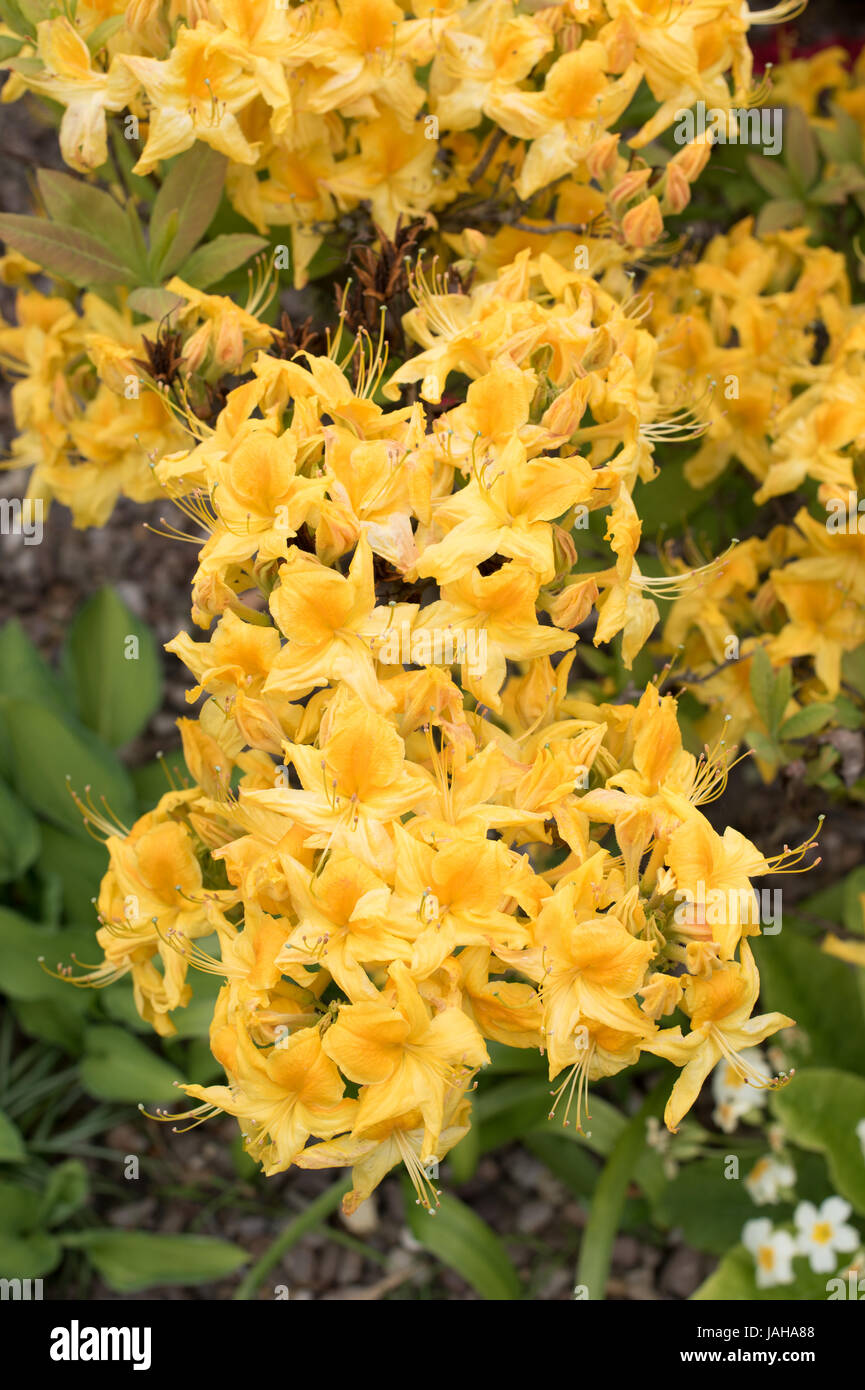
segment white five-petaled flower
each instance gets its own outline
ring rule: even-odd
[[[795,1170],[789,1162],[767,1155],[758,1160],[745,1179],[745,1185],[753,1201],[758,1205],[777,1203],[782,1192],[793,1187],[795,1180]]]
[[[794,1220],[797,1230],[797,1252],[808,1257],[813,1272],[830,1273],[836,1269],[838,1253],[848,1253],[856,1249],[860,1243],[858,1232],[846,1222],[852,1210],[851,1205],[841,1197],[833,1196],[823,1201],[819,1209],[810,1202],[800,1202],[794,1214]]]
[[[794,1278],[792,1262],[797,1250],[796,1242],[788,1232],[782,1229],[773,1230],[771,1221],[766,1217],[748,1221],[742,1231],[742,1243],[755,1258],[757,1287],[763,1288],[792,1283]]]

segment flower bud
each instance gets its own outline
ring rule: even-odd
[[[599,182],[612,173],[615,168],[618,155],[619,136],[614,133],[606,133],[594,142],[585,156],[585,163],[591,177]]]
[[[663,232],[663,221],[657,197],[652,195],[628,211],[622,221],[622,232],[628,244],[638,249],[654,244]]]

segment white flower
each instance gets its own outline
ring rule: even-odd
[[[818,1273],[833,1273],[837,1265],[837,1253],[854,1251],[860,1243],[860,1238],[856,1230],[845,1222],[852,1209],[847,1201],[836,1195],[824,1200],[818,1211],[812,1202],[801,1202],[795,1210],[794,1219],[798,1234],[797,1240],[798,1252],[808,1257],[812,1270]]]
[[[755,1089],[730,1063],[722,1061],[714,1070],[712,1078],[713,1093],[716,1103],[713,1119],[725,1133],[732,1133],[742,1117],[766,1103],[767,1091]],[[748,1049],[741,1053],[741,1060],[767,1082],[771,1080],[772,1072],[759,1049]]]
[[[796,1174],[792,1165],[771,1155],[766,1155],[757,1162],[745,1179],[745,1185],[753,1201],[758,1205],[777,1203],[780,1199],[780,1194],[794,1185]]]
[[[742,1244],[754,1256],[756,1268],[756,1284],[760,1288],[792,1283],[794,1278],[792,1261],[797,1251],[796,1243],[791,1235],[783,1229],[773,1230],[771,1221],[765,1217],[747,1222],[742,1233]]]
[[[865,1117],[856,1125],[856,1133],[861,1145],[863,1154],[863,1159],[865,1159]]]

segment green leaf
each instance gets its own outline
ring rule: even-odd
[[[407,1181],[404,1188],[406,1222],[414,1238],[443,1263],[452,1269],[486,1300],[519,1300],[523,1295],[519,1277],[502,1244],[489,1226],[470,1208],[451,1195],[443,1194],[434,1216],[416,1203],[414,1190]]]
[[[130,308],[135,312],[153,320],[159,321],[173,312],[185,302],[182,298],[160,287],[147,286],[134,290],[127,298],[127,302]]]
[[[743,1182],[734,1178],[725,1178],[726,1155],[719,1150],[714,1156],[683,1165],[673,1180],[665,1184],[652,1206],[652,1217],[663,1228],[680,1228],[688,1245],[700,1250],[721,1255],[729,1249],[731,1239],[740,1233],[746,1221],[760,1214]]]
[[[178,274],[183,281],[199,289],[206,289],[219,281],[243,264],[251,257],[268,245],[266,238],[248,234],[231,234],[217,237],[212,241],[200,247],[179,267]]]
[[[480,1157],[479,1133],[477,1127],[472,1125],[468,1132],[456,1146],[450,1150],[447,1158],[448,1172],[450,1181],[458,1185],[468,1182],[475,1175]]]
[[[93,950],[93,932],[83,928],[45,929],[6,908],[0,908],[0,956],[2,960],[2,987],[4,992],[15,1000],[64,999],[76,993],[75,987],[48,974],[40,962],[40,956],[49,969],[55,969],[59,963],[68,964],[73,953],[90,960]]]
[[[773,1110],[795,1142],[805,1148],[825,1155],[831,1177],[837,1192],[851,1202],[860,1214],[865,1215],[865,1152],[856,1128],[865,1118],[865,1078],[833,1068],[800,1070],[786,1088],[773,1094],[771,1101]]]
[[[806,898],[799,900],[792,910],[794,914],[821,918],[828,922],[839,922],[842,913],[844,897],[844,885],[842,880],[835,880],[831,884]]]
[[[761,235],[794,227],[801,224],[805,214],[804,204],[796,199],[775,199],[768,202],[761,208],[756,221],[756,232]]]
[[[86,725],[113,748],[125,744],[140,732],[159,705],[162,691],[161,662],[156,642],[149,628],[129,610],[112,588],[104,587],[83,605],[74,618],[64,652],[64,665],[75,687],[80,715]]]
[[[843,904],[842,913],[844,926],[850,931],[861,935],[865,929],[865,866],[851,872],[844,881],[843,892]]]
[[[747,742],[760,759],[770,764],[776,764],[783,755],[775,742],[769,737],[757,729],[747,728],[744,737]]]
[[[865,187],[865,172],[858,166],[848,164],[841,167],[835,175],[825,179],[809,193],[809,201],[813,204],[824,205],[843,204],[854,194],[862,192]]]
[[[20,701],[10,701],[5,708],[4,715],[12,746],[12,781],[14,789],[31,808],[57,825],[81,836],[86,834],[81,816],[70,795],[70,786],[80,796],[89,795],[96,808],[103,809],[103,798],[112,815],[129,825],[134,820],[136,810],[134,793],[129,775],[106,746],[86,728],[76,728],[46,709]]]
[[[691,486],[685,476],[685,460],[677,457],[655,457],[659,467],[656,477],[647,483],[637,483],[634,497],[643,525],[643,535],[648,538],[655,537],[659,531],[678,528],[705,502],[706,493]]]
[[[17,34],[25,35],[33,40],[36,36],[35,26],[25,15],[16,0],[0,0],[0,14],[5,24]]]
[[[520,1078],[479,1089],[474,1108],[474,1123],[478,1129],[480,1150],[485,1153],[527,1136],[538,1136],[542,1141],[551,1138],[564,1147],[581,1146],[601,1155],[609,1154],[628,1122],[609,1101],[598,1095],[591,1095],[585,1130],[581,1131],[548,1118],[551,1103],[551,1082],[542,1078]],[[642,1189],[650,1195],[656,1193],[665,1181],[660,1156],[647,1150],[638,1161],[635,1177]]]
[[[175,208],[159,228],[157,234],[151,222],[151,242],[149,263],[152,267],[154,278],[159,278],[161,267],[166,257],[177,232],[177,213]]]
[[[799,1256],[793,1260],[794,1283],[760,1288],[756,1284],[754,1256],[741,1245],[737,1245],[726,1254],[717,1268],[692,1296],[692,1301],[738,1301],[742,1302],[787,1300],[794,1301],[823,1301],[826,1297],[827,1276],[814,1274],[805,1258]]]
[[[146,285],[150,279],[148,248],[141,220],[135,200],[130,198],[126,204],[124,212],[125,213],[126,229],[124,235],[124,243],[130,246],[130,259],[135,261],[137,283]]]
[[[2,62],[18,53],[23,43],[23,39],[11,36],[2,36],[0,39],[0,62]]]
[[[72,922],[85,923],[92,918],[95,926],[95,907],[92,900],[98,896],[101,879],[107,871],[109,863],[107,850],[99,841],[81,838],[43,822],[41,828],[41,849],[38,864],[41,875],[46,879],[55,876],[60,885],[60,891],[65,917]]]
[[[81,288],[96,287],[117,284],[128,284],[135,273],[114,251],[104,246],[95,238],[80,230],[54,224],[43,218],[12,214],[0,214],[0,236],[12,247],[35,262],[51,274],[64,279]]]
[[[544,1060],[537,1051],[531,1048],[518,1048],[491,1041],[486,1043],[491,1065],[484,1068],[483,1077],[488,1078],[495,1075],[501,1075],[531,1073],[537,1077],[544,1075],[546,1070]]]
[[[58,1240],[48,1233],[39,1231],[26,1234],[16,1234],[0,1229],[0,1277],[26,1279],[42,1278],[53,1270],[59,1262],[62,1254],[62,1248]]]
[[[38,823],[26,806],[0,778],[0,882],[6,882],[18,878],[38,855],[40,846],[40,831]]]
[[[542,1127],[550,1107],[550,1083],[542,1077],[522,1077],[492,1085],[482,1085],[476,1099],[473,1115],[473,1123],[478,1129],[481,1152],[495,1150],[538,1127]]]
[[[606,1296],[606,1286],[611,1262],[613,1242],[620,1225],[629,1183],[634,1176],[639,1156],[646,1149],[647,1120],[662,1110],[668,1089],[668,1081],[666,1077],[646,1097],[636,1114],[628,1121],[618,1137],[594,1191],[589,1220],[582,1237],[576,1282],[586,1288],[590,1301],[603,1301]]]
[[[91,32],[86,41],[91,53],[95,55],[107,42],[110,38],[122,28],[125,22],[124,14],[110,16],[104,20]]]
[[[39,1278],[51,1271],[60,1260],[62,1251],[58,1242],[41,1229],[41,1198],[37,1192],[10,1182],[0,1182],[0,1278]]]
[[[0,1162],[7,1163],[17,1163],[25,1160],[27,1155],[24,1140],[16,1125],[8,1117],[4,1111],[0,1110]]]
[[[18,56],[9,58],[3,64],[4,68],[27,77],[40,75],[45,71],[41,60],[35,57]]]
[[[0,695],[43,704],[62,713],[67,707],[68,701],[56,678],[43,658],[32,643],[18,619],[11,619],[0,630]]]
[[[795,196],[797,190],[788,170],[777,159],[757,154],[751,154],[746,157],[746,162],[749,172],[762,189],[773,198],[789,200]]]
[[[91,1096],[103,1100],[135,1103],[176,1101],[182,1097],[175,1086],[178,1072],[141,1041],[121,1028],[110,1025],[96,1025],[88,1028],[85,1035],[85,1055],[80,1068],[82,1084]]]
[[[793,926],[787,925],[777,936],[754,938],[752,943],[760,974],[762,1007],[767,1011],[780,1011],[790,1016],[807,1036],[810,1049],[810,1061],[818,1065],[831,1065],[859,1073],[865,1072],[865,1026],[854,974],[846,964],[828,955],[810,941],[800,936]],[[782,1032],[775,1040],[783,1045],[784,1037]]]
[[[599,1172],[596,1162],[585,1148],[575,1145],[563,1145],[552,1135],[535,1131],[524,1138],[525,1146],[571,1191],[579,1197],[585,1198],[591,1195],[597,1183]]]
[[[225,156],[199,143],[174,161],[155,199],[151,219],[150,231],[152,248],[163,247],[154,260],[154,278],[172,275],[186,259],[206,232],[220,203],[227,165]],[[174,232],[167,236],[166,229],[173,222]]]
[[[773,736],[776,736],[792,694],[792,668],[787,664],[779,671],[775,677],[769,700],[770,730]]]
[[[763,646],[754,650],[751,660],[749,681],[751,694],[757,711],[770,734],[774,733],[772,718],[772,694],[775,683],[775,679],[770,659]]]
[[[190,971],[192,995],[188,1004],[173,1015],[176,1031],[167,1041],[170,1045],[180,1040],[207,1040],[214,1015],[217,997],[224,983],[222,977],[198,971]],[[200,943],[205,950],[218,951],[218,944],[215,936],[209,940],[204,938]],[[201,1079],[195,1066],[187,1066],[187,1072],[195,1075],[197,1080]],[[206,1060],[212,1067],[213,1057],[205,1046]]]
[[[863,151],[862,133],[857,121],[847,112],[836,103],[830,101],[829,110],[832,117],[833,126],[821,127],[816,130],[816,137],[825,155],[833,162],[841,165],[849,161],[856,164],[861,162]]]
[[[779,737],[783,740],[789,740],[807,737],[823,728],[835,714],[835,709],[832,704],[824,703],[813,703],[798,710],[783,723],[779,730]]]
[[[80,230],[94,238],[105,249],[126,246],[128,229],[124,211],[112,196],[93,185],[62,172],[40,169],[37,173],[37,183],[47,212],[52,221]]]
[[[804,194],[812,187],[819,173],[819,157],[817,141],[813,130],[805,113],[799,107],[787,107],[783,112],[784,132],[784,157],[795,183],[797,192]]]
[[[20,9],[32,24],[37,24],[49,18],[56,9],[53,0],[19,0]]]
[[[14,1007],[15,1016],[22,1030],[30,1037],[43,1044],[48,1043],[59,1047],[67,1053],[77,1055],[82,1049],[84,1033],[83,1015],[93,1004],[93,994],[85,989],[65,986],[65,996],[48,1000],[44,999],[17,1001]]]
[[[43,1193],[40,1215],[41,1222],[49,1227],[61,1225],[87,1202],[89,1191],[89,1179],[87,1169],[79,1159],[69,1159],[52,1168],[48,1181]]]
[[[64,1246],[84,1250],[106,1284],[116,1292],[129,1293],[157,1286],[196,1285],[221,1280],[232,1274],[249,1258],[237,1244],[216,1238],[192,1235],[172,1235],[95,1229],[64,1235]]]

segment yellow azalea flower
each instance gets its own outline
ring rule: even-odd
[[[428,139],[416,122],[408,133],[389,115],[360,123],[357,135],[359,150],[338,164],[334,173],[323,184],[341,206],[350,205],[361,199],[369,199],[374,220],[390,238],[394,235],[399,217],[421,217],[432,204],[436,195],[433,167],[436,152],[435,142]]]
[[[212,355],[213,363],[220,373],[239,370],[246,354],[255,348],[269,345],[271,338],[269,331],[253,314],[241,308],[229,297],[202,293],[187,284],[175,275],[167,284],[167,290],[185,300],[185,307],[180,308],[177,314],[177,322],[184,325],[199,320],[204,320],[183,345],[183,359],[191,370],[201,369],[208,352]]]
[[[254,695],[260,692],[280,648],[279,634],[273,628],[245,622],[229,610],[222,617],[208,643],[196,643],[185,633],[180,633],[165,648],[178,656],[195,675],[199,683],[187,692],[187,700],[194,703],[205,689],[216,695],[233,696],[242,690]]]
[[[445,27],[430,76],[430,91],[438,118],[448,129],[465,130],[478,125],[485,116],[510,134],[525,137],[538,133],[538,116],[533,117],[522,84],[539,61],[553,46],[551,32],[536,15],[515,15],[509,3],[478,6],[466,25]]]
[[[373,708],[388,710],[393,700],[375,681],[374,642],[392,622],[412,622],[417,610],[415,605],[401,605],[399,614],[375,605],[372,552],[366,540],[359,541],[346,577],[293,547],[278,571],[279,583],[270,596],[270,610],[288,641],[272,660],[264,691],[278,690],[295,699],[307,694],[316,686],[339,680]]]
[[[415,79],[415,69],[433,58],[443,21],[432,16],[408,21],[396,0],[351,0],[338,8],[334,3],[321,7],[315,22],[298,47],[298,55],[310,65],[302,97],[304,108],[318,116],[345,107],[359,114],[375,114],[378,103],[388,108],[404,131],[410,131],[416,114],[423,105],[425,93]]]
[[[159,162],[190,148],[198,138],[238,164],[254,164],[258,152],[248,143],[236,116],[253,101],[259,88],[256,77],[248,67],[216,42],[219,30],[203,21],[193,29],[181,27],[169,57],[163,61],[124,52],[114,61],[142,87],[149,101],[150,125],[147,141],[134,171],[141,176],[152,171]]]
[[[389,822],[413,809],[429,797],[430,779],[404,759],[404,742],[384,717],[367,707],[357,697],[344,692],[331,705],[321,731],[320,748],[298,744],[286,744],[286,759],[294,765],[301,783],[301,790],[250,791],[242,800],[252,808],[269,811],[309,830],[309,846],[348,850],[377,871],[393,865],[393,847],[387,828]]]
[[[681,907],[679,914],[688,930],[699,927],[705,937],[718,945],[722,960],[732,959],[741,937],[759,933],[758,903],[750,879],[767,873],[783,871],[788,855],[782,855],[770,860],[764,857],[751,841],[729,825],[720,836],[701,813],[685,813],[678,828],[670,835],[664,857],[675,878]],[[685,811],[681,801],[671,793],[664,792],[665,799],[673,810]],[[798,850],[790,855],[791,860],[801,856]],[[693,904],[693,911],[686,910],[686,904]]]
[[[440,1161],[468,1132],[471,1103],[463,1094],[454,1091],[446,1103],[445,1117],[434,1153],[426,1157],[426,1127],[420,1110],[416,1109],[368,1128],[360,1136],[346,1135],[328,1142],[309,1145],[296,1159],[297,1167],[308,1169],[351,1167],[353,1187],[342,1202],[344,1212],[350,1215],[368,1198],[386,1175],[399,1164],[403,1164],[417,1194],[417,1202],[433,1214],[438,1202],[438,1192],[429,1173],[431,1163]]]
[[[452,584],[443,586],[441,599],[423,608],[423,627],[419,621],[415,631],[452,629],[456,632],[475,632],[486,634],[487,658],[485,671],[476,675],[463,668],[463,683],[479,700],[496,711],[501,708],[499,693],[505,678],[507,660],[530,659],[569,649],[576,643],[576,635],[538,625],[535,605],[539,584],[532,572],[517,562],[509,561],[493,574],[483,577],[477,569]]]
[[[187,962],[171,941],[173,934],[191,940],[212,933],[215,923],[211,904],[233,901],[231,892],[205,894],[196,843],[182,819],[195,803],[198,792],[167,793],[152,812],[142,817],[124,837],[110,832],[105,841],[111,864],[99,890],[98,911],[102,924],[96,938],[104,953],[104,962],[75,978],[75,984],[102,986],[131,973],[136,1009],[160,1034],[169,1035],[176,1031],[170,1012],[187,1005],[192,991],[186,982]],[[87,822],[109,832],[112,828],[101,816],[84,807]],[[161,969],[153,962],[158,955]]]
[[[519,196],[525,199],[570,171],[584,158],[597,138],[598,132],[612,124],[627,107],[643,74],[636,63],[631,63],[620,77],[611,78],[607,51],[603,43],[589,40],[582,43],[575,51],[559,57],[547,73],[543,93],[524,101],[535,110],[542,129],[531,143],[515,187]]]
[[[459,987],[462,993],[463,1006],[485,1037],[504,1046],[543,1049],[543,1014],[539,997],[534,987],[523,982],[507,981],[495,974],[496,962],[490,951],[484,946],[468,946],[454,958],[459,971]]]
[[[488,945],[515,948],[529,944],[528,930],[504,909],[510,899],[523,897],[520,881],[526,869],[524,858],[507,850],[503,843],[462,838],[428,845],[395,825],[396,852],[392,909],[395,921],[416,932],[409,965],[413,977],[419,981],[437,970],[459,947]]]
[[[794,565],[780,571],[773,571],[771,578],[773,588],[786,609],[789,621],[771,642],[769,649],[773,660],[780,663],[804,655],[813,655],[816,673],[830,697],[838,693],[841,680],[841,660],[844,652],[853,650],[865,641],[865,617],[860,602],[829,582],[827,577],[799,580]]]
[[[263,7],[255,0],[218,0],[218,14],[226,30],[213,39],[214,48],[250,67],[255,78],[258,94],[269,106],[272,132],[278,136],[289,128],[293,104],[283,59],[299,61],[299,45],[295,30],[296,17],[289,9],[270,5]]]
[[[453,496],[433,505],[433,529],[447,531],[443,540],[426,546],[414,569],[420,577],[434,576],[439,584],[448,585],[497,553],[529,566],[543,584],[552,580],[556,572],[553,531],[548,522],[575,506],[587,502],[593,491],[592,470],[582,458],[555,459],[541,458],[527,459],[525,447],[515,438],[499,452],[476,457],[470,482]]]
[[[288,855],[283,864],[296,924],[285,938],[275,963],[293,977],[297,969],[314,963],[325,968],[352,1002],[379,997],[366,967],[411,957],[411,931],[407,935],[391,910],[391,889],[372,869],[344,851],[335,851],[315,874]]]
[[[107,73],[95,68],[87,44],[65,16],[40,22],[37,26],[37,53],[44,67],[42,74],[27,77],[27,86],[64,106],[60,130],[60,145],[64,160],[71,166],[85,172],[101,167],[107,159],[106,111],[119,112],[128,105],[135,91],[135,79],[121,66],[113,63]]]
[[[446,1106],[453,1086],[463,1090],[469,1074],[489,1060],[480,1032],[468,1017],[458,1009],[446,1009],[432,1017],[405,966],[396,961],[390,968],[394,1003],[368,1001],[342,1006],[335,1022],[323,1035],[322,1046],[347,1077],[361,1086],[353,1131],[355,1137],[367,1136],[371,1129],[414,1110],[420,1111],[425,1129],[420,1161],[425,1162],[436,1153],[445,1122]]]
[[[294,286],[299,289],[307,284],[310,263],[325,239],[322,231],[317,229],[333,221],[336,209],[334,199],[327,191],[326,182],[337,171],[334,157],[329,145],[317,143],[298,150],[287,150],[279,146],[271,151],[263,168],[244,165],[230,165],[226,175],[226,184],[233,206],[264,235],[269,229],[287,227],[289,231]]]
[[[680,1027],[663,1031],[643,1045],[645,1050],[669,1060],[683,1069],[674,1085],[664,1116],[667,1127],[674,1131],[694,1103],[706,1078],[719,1061],[725,1060],[739,1077],[759,1089],[782,1084],[773,1080],[767,1083],[740,1055],[783,1027],[793,1026],[793,1020],[777,1012],[750,1017],[759,993],[759,977],[748,942],[742,941],[740,962],[728,962],[714,971],[708,980],[692,979],[685,986],[683,1007],[690,1017],[691,1031],[683,1037]]]
[[[199,1099],[203,1104],[189,1113],[197,1122],[220,1110],[239,1118],[246,1148],[268,1175],[283,1171],[298,1158],[310,1136],[329,1138],[350,1128],[357,1109],[355,1101],[344,1099],[344,1084],[339,1072],[323,1048],[323,1037],[318,1027],[302,1028],[266,1051],[255,1047],[244,1028],[235,1029],[233,1055],[228,1059],[229,1085],[204,1087],[190,1083],[181,1087],[188,1096]]]
[[[555,1098],[548,1119],[554,1119],[561,1100],[566,1098],[562,1123],[564,1127],[570,1126],[570,1108],[575,1098],[577,1103],[575,1125],[581,1131],[584,1104],[587,1118],[591,1118],[588,1099],[588,1082],[616,1075],[627,1067],[636,1064],[644,1038],[643,1031],[623,1032],[585,1016],[575,1030],[570,1053],[573,1060],[564,1079],[552,1094]],[[553,1079],[553,1065],[551,1056],[551,1079]]]
[[[325,449],[324,465],[327,478],[328,500],[322,504],[316,535],[317,554],[325,563],[330,563],[351,548],[363,534],[373,550],[402,572],[408,570],[417,553],[411,525],[411,512],[415,506],[424,506],[415,489],[415,479],[421,470],[410,448],[415,432],[409,424],[404,440],[382,439],[358,441],[355,431],[335,425],[324,429]],[[424,492],[426,481],[424,477],[419,481]]]

